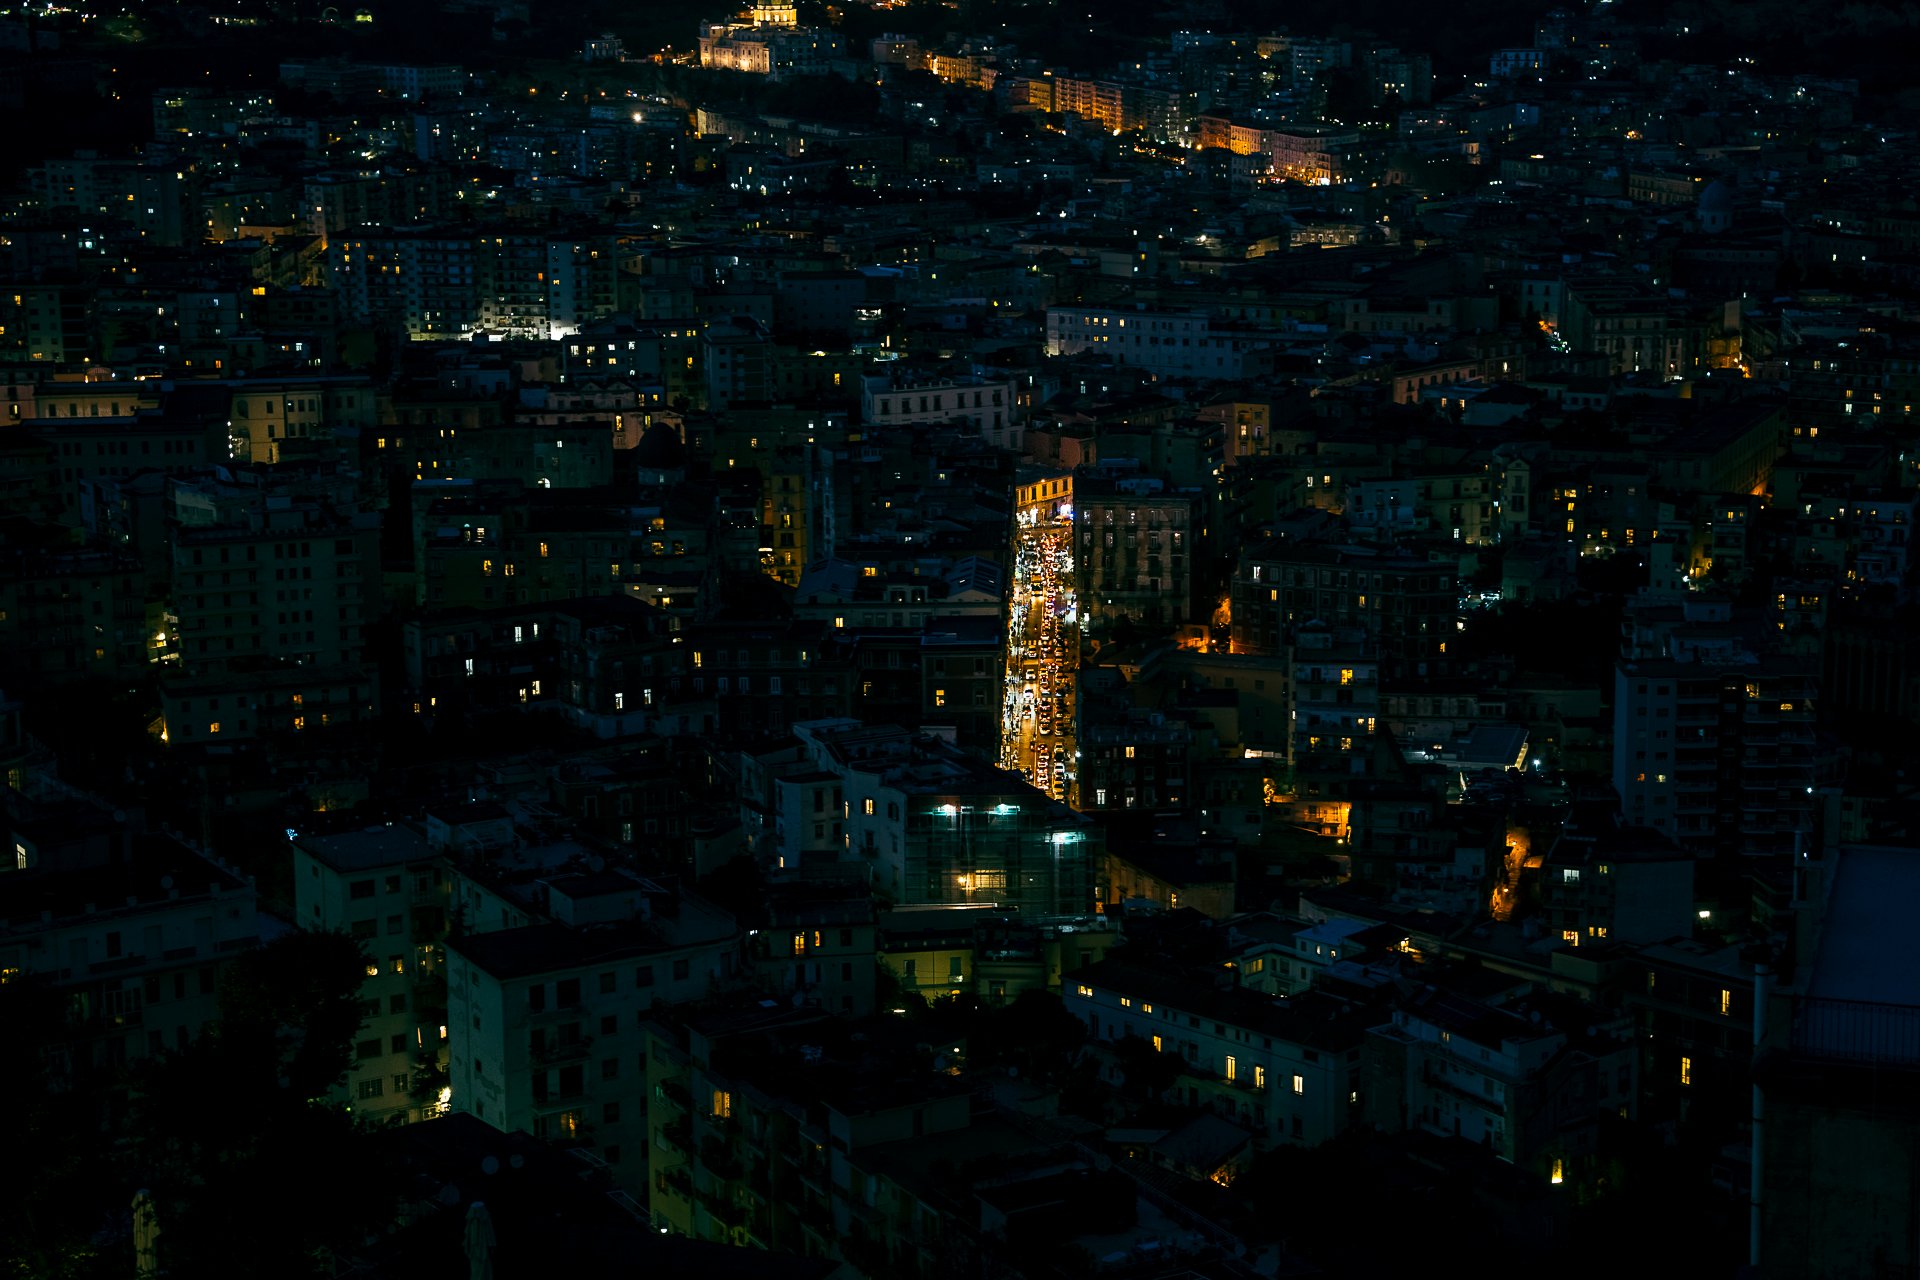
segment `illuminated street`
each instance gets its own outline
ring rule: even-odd
[[[1077,778],[1075,724],[1079,633],[1073,579],[1071,507],[1064,503],[1049,511],[1031,508],[1022,512],[1014,547],[1013,593],[1010,606],[1007,681],[1003,705],[1002,762],[1054,798],[1073,803]]]

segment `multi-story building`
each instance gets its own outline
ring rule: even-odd
[[[1073,481],[1074,574],[1085,623],[1105,627],[1124,617],[1140,622],[1180,624],[1192,619],[1195,611],[1195,562],[1205,557],[1200,541],[1203,524],[1199,494],[1171,489],[1157,478],[1109,470],[1077,474]]]
[[[849,719],[796,724],[794,728],[814,766],[837,780],[839,810],[825,816],[844,826],[838,860],[867,866],[876,896],[891,905],[995,905],[1005,910],[1053,916],[1085,913],[1094,902],[1096,876],[1103,857],[1095,827],[1077,813],[1026,784],[1016,775],[985,764],[931,737],[916,739],[894,726],[870,726]]]
[[[520,926],[453,937],[447,944],[448,1024],[452,1030],[449,1076],[451,1106],[503,1129],[592,1146],[631,1194],[645,1185],[648,1156],[648,1093],[638,1087],[645,1072],[646,1023],[661,1006],[702,999],[740,978],[740,930],[730,915],[675,884],[610,869],[563,872],[545,878],[544,916]]]
[[[828,29],[795,27],[789,24],[724,22],[703,24],[698,42],[701,67],[744,72],[780,78],[823,74],[844,51],[844,38]]]
[[[1547,932],[1569,946],[1595,945],[1607,941],[1645,945],[1689,936],[1694,926],[1694,856],[1653,830],[1622,826],[1609,806],[1577,807],[1542,863],[1540,891]]]
[[[855,1018],[871,1016],[875,1009],[877,940],[873,902],[859,881],[817,881],[789,880],[773,884],[768,900],[767,924],[748,944],[759,983],[792,1003]]]
[[[203,503],[207,485],[176,491],[172,581],[182,663],[190,673],[209,674],[238,665],[302,662],[332,667],[358,664],[366,653],[366,627],[376,619],[377,517],[339,508],[325,498],[272,494],[263,486],[243,500]]]
[[[58,1077],[77,1078],[186,1048],[216,1014],[220,968],[235,954],[258,943],[261,925],[252,881],[165,834],[140,831],[104,802],[23,771],[4,789],[4,826],[12,846],[5,880],[6,909],[0,923],[0,975],[30,974],[42,977],[68,1002],[69,1020],[64,1051],[46,1064]]]
[[[283,452],[312,451],[332,442],[333,436],[376,426],[377,412],[373,387],[366,378],[318,378],[294,380],[256,379],[234,382],[231,408],[233,457],[238,461],[266,464],[281,462]]]
[[[1812,833],[1817,671],[1803,661],[1741,655],[1682,652],[1680,656],[1637,658],[1620,664],[1615,676],[1613,780],[1628,823],[1649,827],[1696,854],[1786,857]]]
[[[1459,610],[1454,576],[1444,565],[1408,556],[1365,549],[1276,540],[1244,552],[1232,581],[1230,599],[1232,645],[1234,653],[1281,653],[1296,629],[1316,620],[1340,630],[1359,632],[1380,661],[1383,678],[1432,673],[1430,669],[1442,659]]]
[[[1292,731],[1289,760],[1296,769],[1324,768],[1342,761],[1366,756],[1381,713],[1380,665],[1357,632],[1342,632],[1315,621],[1297,628],[1291,653],[1292,677],[1287,686],[1291,700],[1288,716]]]
[[[861,421],[882,429],[962,420],[994,446],[1018,451],[1021,445],[1016,416],[1019,397],[1013,380],[986,377],[973,373],[916,376],[902,371],[863,378]]]
[[[1482,1144],[1497,1157],[1547,1181],[1584,1180],[1595,1172],[1600,1117],[1631,1113],[1636,1104],[1637,1049],[1624,1019],[1600,1020],[1589,1010],[1575,1008],[1563,1015],[1582,1021],[1582,1032],[1564,1030],[1538,1009],[1497,1007],[1441,988],[1429,987],[1394,1009],[1391,1023],[1372,1030],[1368,1046],[1368,1120],[1389,1131],[1414,1130]]]
[[[1167,810],[1183,808],[1192,801],[1190,764],[1194,734],[1191,724],[1156,711],[1131,711],[1115,720],[1099,717],[1090,709],[1082,713],[1077,740],[1078,746],[1071,800],[1080,812],[1123,810]]]
[[[418,1120],[440,1114],[446,1100],[436,1091],[420,1096],[445,1062],[450,1039],[443,951],[450,878],[444,861],[424,837],[406,825],[387,825],[334,835],[294,835],[291,842],[297,923],[306,929],[343,931],[360,943],[368,955],[367,974],[360,990],[362,1022],[354,1038],[354,1064],[336,1092],[357,1113],[382,1122]]]
[[[1257,332],[1231,330],[1203,312],[1184,310],[1149,310],[1144,304],[1135,308],[1053,306],[1046,309],[1046,352],[1053,356],[1088,354],[1106,357],[1119,365],[1137,367],[1162,377],[1188,377],[1233,380],[1248,378],[1272,367],[1271,343]]]
[[[974,1120],[968,1093],[893,1048],[808,1010],[751,1007],[702,1011],[675,1024],[649,1023],[641,1057],[649,1096],[649,1143],[653,1169],[647,1197],[654,1224],[661,1231],[808,1256],[841,1258],[860,1276],[928,1275],[936,1265],[980,1266],[976,1217],[953,1213],[902,1158],[969,1149],[1005,1154],[1028,1146],[991,1119]]]
[[[878,962],[902,993],[932,999],[969,992],[992,1004],[1003,1004],[1030,990],[1061,991],[1063,975],[1096,963],[1121,939],[1112,918],[1104,915],[1046,918],[1010,916],[989,908],[925,908],[886,912],[878,921]]]
[[[0,547],[0,660],[10,672],[48,682],[143,672],[147,661],[147,613],[140,561],[120,550],[88,550],[36,545]]]
[[[1178,1060],[1182,1076],[1172,1091],[1179,1102],[1207,1107],[1252,1130],[1258,1146],[1319,1145],[1351,1129],[1361,1112],[1361,1050],[1367,1029],[1380,1015],[1309,994],[1284,1002],[1246,988],[1223,988],[1172,973],[1109,959],[1065,976],[1061,998],[1069,1013],[1089,1027],[1091,1040],[1108,1045],[1131,1036]]]

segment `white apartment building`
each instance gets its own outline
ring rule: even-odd
[[[1017,391],[1012,379],[994,379],[974,374],[937,375],[920,377],[910,374],[883,374],[863,379],[862,421],[878,429],[964,421],[995,447],[1018,451],[1022,446],[1022,434],[1016,422]]]
[[[1213,320],[1203,312],[1186,311],[1058,306],[1048,308],[1046,316],[1047,355],[1064,356],[1088,353],[1108,357],[1117,364],[1140,368],[1164,377],[1235,379],[1255,375],[1271,364],[1270,342],[1252,335],[1217,332]]]
[[[454,938],[448,943],[448,1023],[454,1030],[450,1063],[451,1105],[502,1129],[529,1132],[539,1138],[591,1144],[626,1190],[644,1197],[648,1162],[643,1026],[659,1006],[703,999],[739,979],[743,969],[740,931],[731,915],[677,886],[611,870],[560,874],[544,880],[548,921]]]
[[[444,931],[448,878],[444,863],[426,840],[408,826],[386,825],[337,835],[292,837],[297,923],[308,929],[345,931],[364,947],[370,959],[361,992],[363,1022],[355,1037],[352,1066],[337,1096],[361,1115],[388,1122],[417,1120],[440,1113],[441,1099],[414,1100],[412,1093],[417,1057],[443,1054],[449,1036],[439,940]]]

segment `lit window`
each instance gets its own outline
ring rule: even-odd
[[[863,803],[863,808],[865,816],[874,816],[876,808],[875,801],[871,798],[866,798]]]
[[[729,1091],[716,1089],[712,1091],[712,1116],[716,1118],[731,1118],[731,1095]]]
[[[1691,1086],[1691,1057],[1683,1056],[1680,1060],[1680,1085],[1685,1086]]]
[[[1083,984],[1077,986],[1077,994],[1082,997],[1092,997],[1094,993],[1093,989],[1089,986]]]
[[[1305,1080],[1303,1075],[1295,1073],[1292,1077],[1292,1089],[1295,1095],[1304,1095]]]
[[[1237,1080],[1237,1059],[1233,1056],[1229,1055],[1224,1058],[1224,1076],[1227,1081],[1232,1082]]]
[[[1731,991],[1728,989],[1722,989],[1720,993],[1720,1013],[1724,1016],[1729,1016],[1731,1008]]]
[[[210,722],[208,732],[211,734],[217,734],[221,732],[221,722]]]
[[[1136,748],[1132,745],[1127,745],[1124,750],[1125,758],[1130,759],[1134,759],[1136,755]]]
[[[1256,1065],[1254,1069],[1253,1086],[1256,1090],[1264,1090],[1266,1086],[1266,1070],[1264,1066]]]
[[[1562,1158],[1557,1157],[1552,1160],[1550,1180],[1553,1185],[1561,1185],[1564,1180],[1564,1167]]]
[[[1155,1035],[1151,1037],[1153,1049],[1157,1052],[1164,1052],[1164,1047],[1163,1038],[1159,1035]]]

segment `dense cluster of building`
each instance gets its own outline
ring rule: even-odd
[[[810,1257],[842,1277],[1128,1273],[1170,1257],[1224,1277],[1316,1258],[1312,1230],[1236,1200],[1286,1150],[1365,1141],[1477,1180],[1494,1215],[1568,1222],[1648,1139],[1692,1160],[1735,1254],[1772,1276],[1907,1274],[1916,1266],[1910,1084],[1920,1070],[1920,1001],[1893,945],[1917,885],[1910,740],[1920,709],[1910,536],[1920,518],[1920,299],[1912,140],[1856,82],[1651,56],[1677,33],[1613,20],[1601,5],[1549,14],[1462,80],[1396,43],[1275,30],[1171,29],[1125,66],[1069,68],[992,31],[864,34],[893,16],[857,3],[847,34],[775,2],[699,22],[697,51],[634,56],[610,33],[537,73],[320,52],[279,65],[277,84],[160,86],[144,146],[47,158],[0,205],[0,740],[11,856],[0,876],[0,977],[43,974],[72,1002],[71,1071],[114,1070],[187,1044],[210,1016],[223,960],[287,928],[343,930],[364,946],[363,1018],[337,1101],[373,1121],[487,1126],[572,1150],[621,1212],[656,1232]],[[110,688],[126,759],[77,786],[44,721]],[[1074,1027],[1069,1069],[941,1017],[975,1002],[1004,1014],[1047,1007]],[[41,61],[88,48],[85,32],[0,16],[0,47]],[[767,104],[811,82],[873,104],[867,118]]]

